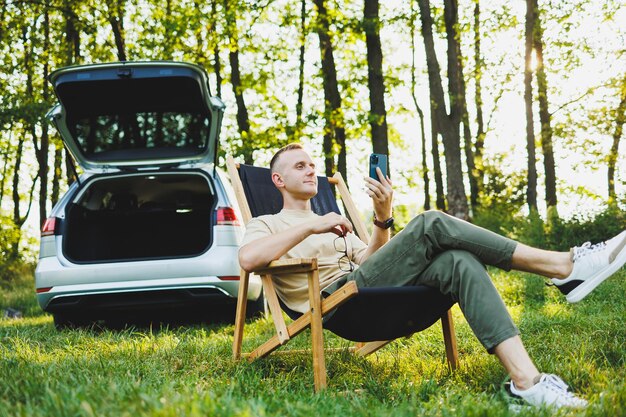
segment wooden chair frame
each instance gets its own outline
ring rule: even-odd
[[[315,390],[319,391],[327,387],[323,340],[322,316],[358,294],[358,289],[355,282],[349,282],[324,300],[320,294],[317,258],[294,259],[273,261],[266,267],[253,272],[260,275],[264,292],[276,331],[275,335],[250,353],[245,355],[249,361],[267,356],[307,328],[311,329],[314,382]],[[271,274],[299,272],[308,274],[310,310],[287,326],[271,276]],[[241,269],[236,312],[233,346],[233,360],[239,360],[242,356],[242,344],[246,313],[249,273]],[[358,236],[367,244],[370,236],[344,181],[340,173],[336,174],[328,179],[338,190]],[[227,169],[245,225],[252,217],[238,170],[239,165],[228,155],[227,160]],[[447,361],[450,369],[454,371],[458,366],[458,354],[453,322],[450,309],[441,317]],[[357,343],[353,350],[358,355],[364,356],[373,353],[392,341],[377,341],[366,343]]]

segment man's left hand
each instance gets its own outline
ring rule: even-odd
[[[392,206],[393,192],[392,183],[389,177],[385,176],[378,166],[376,170],[379,180],[379,182],[369,177],[365,177],[366,192],[373,200],[374,211],[377,219],[384,221],[392,216]]]

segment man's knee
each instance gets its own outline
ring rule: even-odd
[[[438,222],[445,221],[448,215],[440,211],[436,210],[429,210],[415,216],[407,225],[405,229],[413,230],[416,229],[420,230],[424,232],[432,226]]]
[[[465,269],[474,269],[485,270],[484,264],[480,261],[478,257],[468,251],[462,250],[452,249],[454,250],[447,250],[443,252],[437,257],[439,261],[452,267],[456,268],[461,267]]]
[[[448,215],[441,211],[437,210],[428,210],[417,216],[423,216],[426,221],[435,221],[439,220],[448,216]]]

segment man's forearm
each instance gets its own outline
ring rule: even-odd
[[[285,231],[268,236],[249,243],[242,247],[239,252],[239,262],[241,267],[245,270],[249,272],[267,265],[271,262],[278,259],[292,248],[301,242],[312,233],[310,226],[306,224],[303,224]]]
[[[390,237],[390,229],[384,229],[374,226],[372,235],[366,251],[364,255],[363,261],[378,250],[381,247],[389,241]]]

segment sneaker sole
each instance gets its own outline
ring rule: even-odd
[[[587,280],[578,286],[566,296],[567,301],[571,303],[576,303],[582,300],[598,286],[608,278],[624,266],[626,262],[626,247],[624,247],[614,261],[604,269],[598,272],[596,276]]]

